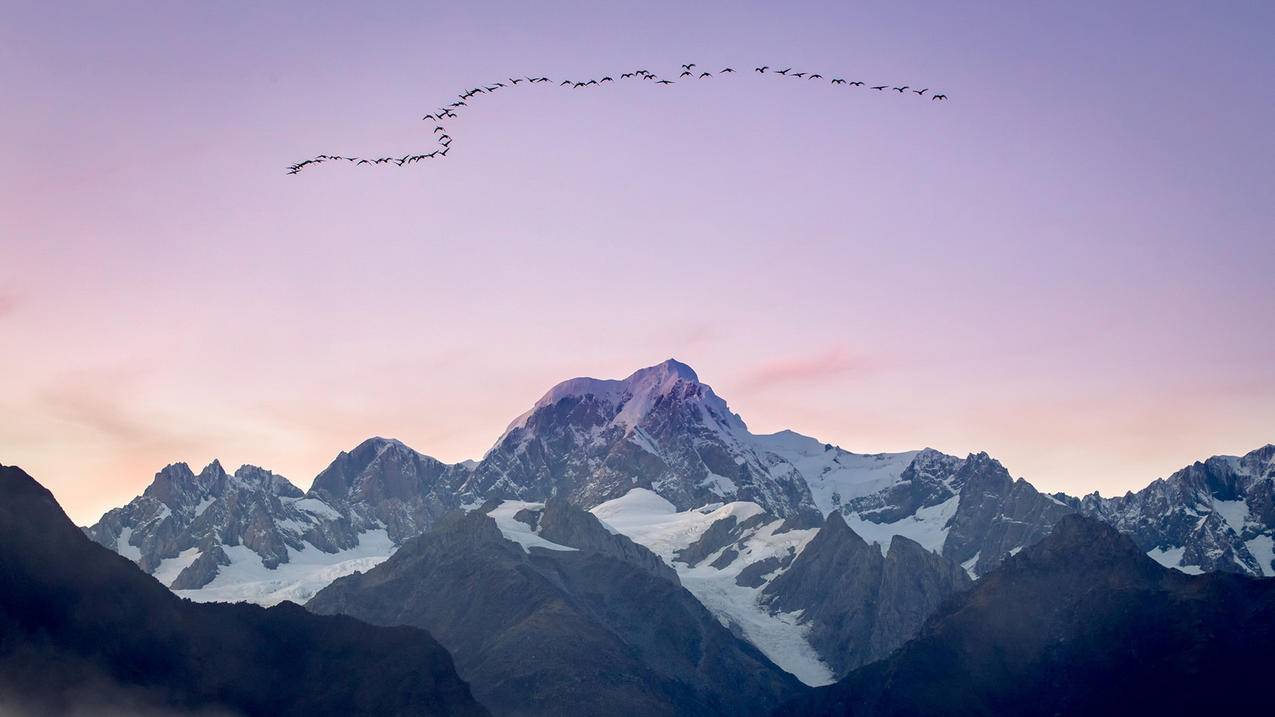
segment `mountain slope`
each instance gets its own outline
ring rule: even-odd
[[[590,515],[560,500],[543,505],[513,501],[489,504],[484,510],[448,516],[426,533],[408,542],[390,559],[366,573],[341,578],[315,596],[306,607],[321,614],[344,613],[381,625],[406,624],[428,628],[456,657],[458,670],[472,685],[478,699],[499,715],[609,715],[763,714],[797,689],[797,682],[766,660],[757,650],[732,636],[644,549],[607,530]]]
[[[949,601],[927,623],[919,636],[890,657],[857,670],[837,685],[816,690],[776,711],[778,715],[1045,714],[1159,714],[1226,713],[1264,704],[1275,660],[1269,646],[1275,635],[1275,581],[1218,573],[1194,577],[1162,567],[1142,553],[1131,539],[1102,522],[1072,514],[1060,520],[1049,536],[1007,560],[970,589]]]
[[[0,595],[0,708],[52,714],[83,710],[91,713],[121,703],[132,713],[146,709],[219,712],[248,715],[485,715],[455,671],[449,654],[426,633],[417,629],[373,627],[347,618],[315,616],[290,603],[269,609],[246,605],[200,605],[181,600],[128,561],[94,543],[69,521],[49,492],[17,468],[0,466],[0,574],[5,580]]]

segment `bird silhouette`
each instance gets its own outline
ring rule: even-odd
[[[546,77],[525,76],[520,78],[507,77],[508,85],[504,82],[464,89],[457,96],[458,100],[423,116],[421,120],[433,120],[436,124],[432,132],[441,148],[423,154],[406,154],[401,157],[360,157],[331,154],[320,154],[287,167],[285,172],[290,175],[316,164],[344,160],[357,166],[368,164],[392,164],[401,167],[427,159],[447,156],[453,139],[441,123],[445,119],[459,116],[453,109],[470,106],[467,100],[524,82],[531,84],[553,81]],[[663,85],[676,84],[673,79],[662,79],[644,68],[618,74],[619,79],[639,77]],[[615,81],[611,75],[585,81],[562,80],[559,86],[581,88]],[[892,86],[888,85],[870,86],[875,91],[892,89],[901,94],[907,91],[924,98],[931,88],[913,89],[909,86]],[[822,74],[807,71],[793,72],[791,66],[772,72],[782,75],[813,80],[825,78]],[[693,73],[697,63],[684,63],[679,77],[711,78],[714,73],[707,71]],[[834,77],[829,82],[834,85],[866,86],[864,81],[848,81],[843,77]],[[756,73],[763,74],[773,71],[769,65],[753,67]],[[929,96],[932,101],[945,101],[949,97],[941,92]],[[721,68],[718,74],[735,73],[734,67]]]

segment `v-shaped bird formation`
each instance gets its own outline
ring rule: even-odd
[[[610,84],[635,81],[665,87],[679,82],[708,80],[739,75],[733,67],[724,67],[715,72],[694,63],[681,64],[675,76],[664,77],[645,69],[637,69],[613,75],[605,75],[584,80],[572,79],[555,80],[544,76],[524,76],[468,88],[457,94],[456,99],[423,116],[422,120],[434,122],[433,134],[435,145],[430,151],[393,156],[367,157],[332,154],[321,154],[289,166],[287,174],[296,174],[310,166],[332,162],[341,162],[356,166],[405,166],[426,160],[447,158],[453,140],[445,122],[458,118],[461,112],[472,108],[471,103],[494,93],[515,87],[541,85],[573,90],[597,88]],[[871,91],[883,92],[890,90],[900,95],[911,95],[931,101],[947,101],[947,95],[924,88],[893,84],[869,85],[864,81],[833,76],[825,83],[838,88],[861,88]],[[807,81],[827,79],[820,72],[795,71],[793,67],[774,69],[767,65],[753,67],[752,75]]]

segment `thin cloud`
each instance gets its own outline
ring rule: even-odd
[[[780,359],[760,364],[746,373],[741,384],[745,389],[762,390],[784,385],[818,383],[871,372],[878,367],[874,362],[862,356],[851,354],[843,349],[837,348],[814,355]]]
[[[16,312],[20,303],[19,297],[15,294],[11,293],[0,293],[0,320]]]

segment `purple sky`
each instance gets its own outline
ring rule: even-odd
[[[1243,452],[1275,439],[1275,42],[1275,4],[1267,3],[902,3],[525,4],[325,3],[54,3],[7,0],[0,12],[0,282],[0,462],[22,465],[47,484],[80,523],[135,495],[166,462],[256,462],[305,485],[338,452],[373,434],[393,436],[446,461],[476,457],[551,384],[574,375],[617,377],[672,356],[691,364],[757,432],[791,428],[863,453],[930,446],[958,454],[984,449],[1045,490],[1124,492],[1208,454]],[[494,97],[450,126],[457,142],[448,160],[398,171],[321,167],[290,178],[282,168],[313,153],[403,153],[431,145],[420,116],[460,89],[512,75],[595,76],[644,66],[662,73],[692,61],[708,66],[790,65],[833,76],[936,88],[950,103],[741,75],[657,89],[643,83],[573,93],[550,84]]]

